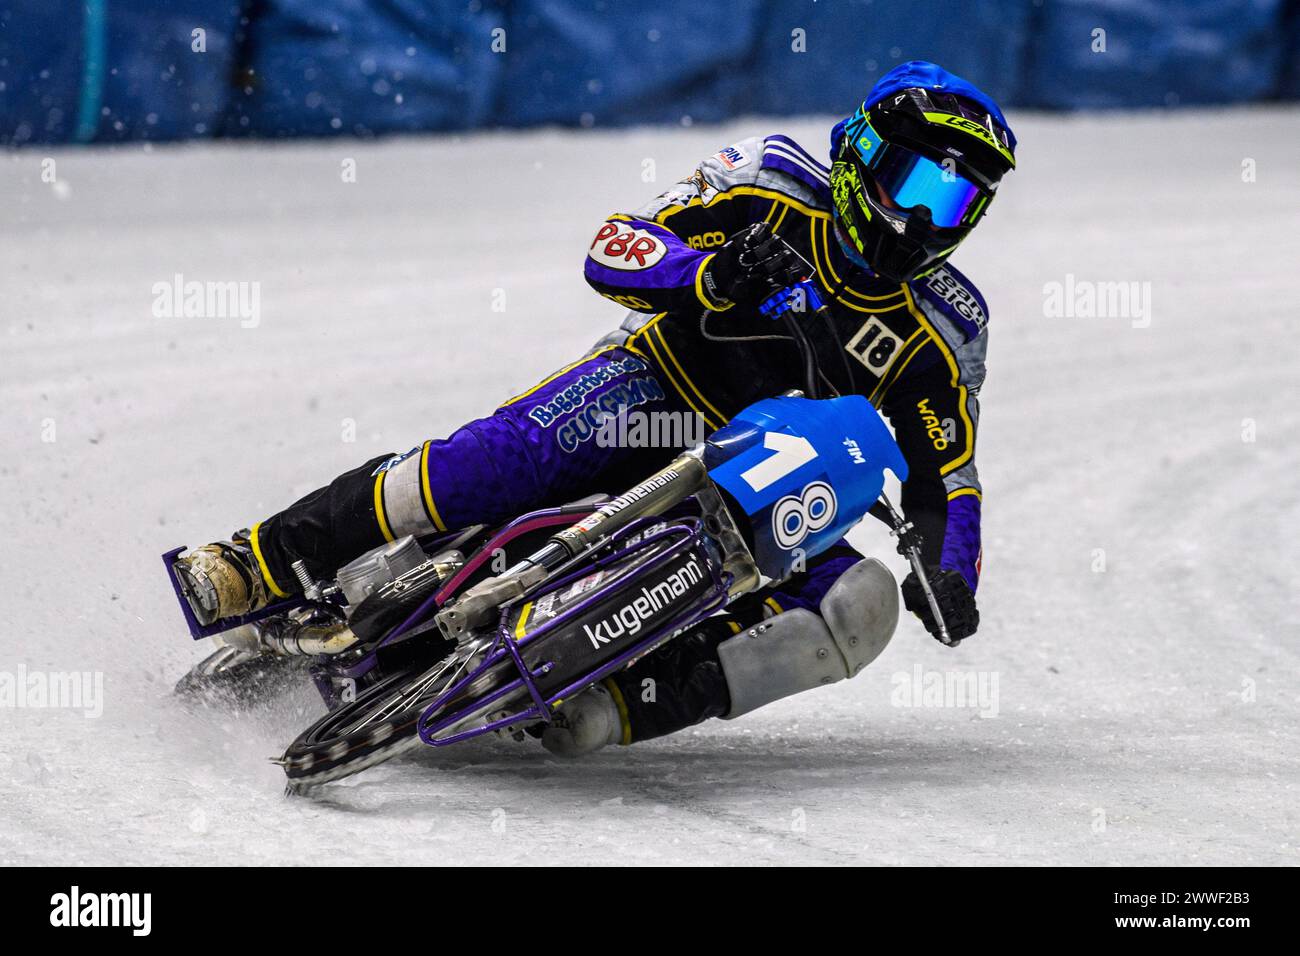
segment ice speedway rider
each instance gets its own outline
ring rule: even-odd
[[[191,604],[203,623],[249,612],[296,589],[292,563],[300,559],[318,579],[385,540],[507,520],[521,511],[619,489],[668,462],[677,449],[621,447],[593,439],[601,415],[628,409],[698,415],[710,432],[750,403],[803,385],[799,351],[756,307],[798,267],[811,274],[830,310],[806,322],[826,394],[863,394],[889,418],[909,467],[901,508],[924,536],[924,559],[950,634],[963,639],[977,630],[981,495],[974,454],[987,342],[987,309],[979,291],[946,260],[987,211],[1002,176],[1014,167],[1015,139],[999,107],[977,87],[931,63],[912,60],[883,75],[859,109],[832,129],[829,169],[793,139],[780,134],[744,139],[704,159],[691,175],[641,207],[609,216],[588,248],[584,274],[595,291],[633,310],[621,328],[588,353],[484,417],[400,455],[380,455],[228,540],[190,551],[176,565]],[[659,737],[715,716],[730,717],[834,678],[851,677],[881,650],[893,630],[838,662],[838,674],[808,659],[810,626],[834,629],[837,616],[854,613],[855,588],[869,562],[842,541],[790,580],[740,601],[568,703],[541,736],[549,750],[567,755]],[[938,628],[914,573],[902,582],[903,601],[933,633]],[[744,630],[766,620],[765,639],[743,646]],[[654,680],[655,694],[641,694],[647,677]]]

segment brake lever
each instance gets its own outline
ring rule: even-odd
[[[954,639],[950,636],[941,610],[932,588],[921,558],[922,537],[911,522],[906,520],[897,510],[887,496],[882,493],[879,500],[886,506],[893,527],[891,532],[898,540],[897,550],[900,555],[907,557],[920,584],[939,631],[936,639],[942,644],[948,647],[955,647],[961,644],[961,639]]]

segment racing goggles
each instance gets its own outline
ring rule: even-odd
[[[892,205],[905,212],[923,204],[929,209],[932,224],[939,228],[972,227],[987,204],[990,195],[975,183],[956,172],[951,160],[947,168],[903,145],[885,142],[868,122],[863,122],[851,133],[852,145],[864,167]]]

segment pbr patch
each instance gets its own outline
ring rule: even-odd
[[[638,271],[652,267],[664,258],[668,251],[665,243],[647,230],[640,228],[631,228],[626,223],[606,222],[598,231],[587,254],[594,262],[607,268],[622,271]]]
[[[715,158],[728,170],[734,170],[742,167],[750,163],[750,158],[740,147],[733,145],[725,148],[716,154]]]

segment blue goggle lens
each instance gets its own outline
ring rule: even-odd
[[[903,146],[885,143],[868,123],[864,123],[851,132],[854,147],[874,179],[895,206],[906,211],[923,204],[929,209],[932,223],[937,227],[946,228],[970,224],[983,204],[979,202],[982,192],[978,186],[955,172]]]

